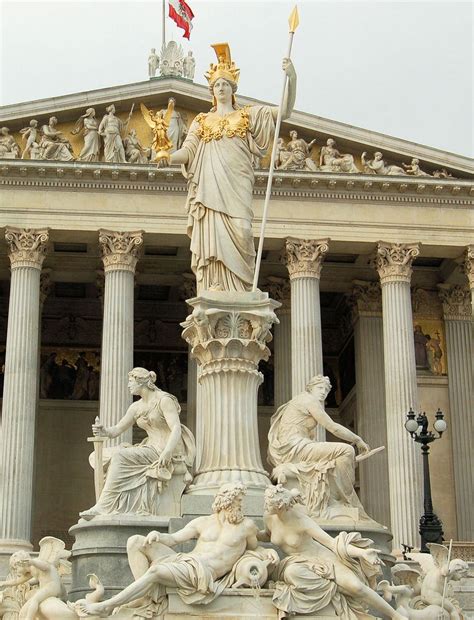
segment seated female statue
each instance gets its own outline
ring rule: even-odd
[[[125,415],[115,426],[105,427],[99,423],[94,424],[92,428],[95,436],[118,437],[135,423],[147,433],[147,437],[139,444],[134,446],[122,446],[109,450],[110,458],[104,487],[97,503],[90,509],[81,513],[82,517],[88,519],[104,514],[124,513],[144,515],[158,515],[160,494],[170,479],[177,464],[181,463],[186,471],[185,482],[189,483],[192,479],[187,469],[192,466],[195,453],[195,443],[193,435],[179,420],[180,407],[176,398],[155,386],[156,374],[143,368],[137,367],[130,372],[128,386],[132,395],[140,396],[140,400],[135,402],[130,406]]]
[[[373,541],[361,537],[358,532],[342,532],[335,538],[326,533],[306,512],[301,494],[296,489],[288,490],[281,485],[266,488],[265,495],[264,522],[265,529],[258,534],[258,540],[274,543],[289,556],[283,559],[273,577],[276,581],[273,603],[279,611],[279,619],[299,614],[312,614],[332,605],[336,614],[344,620],[369,619],[368,607],[378,612],[381,616],[399,620],[404,618],[374,591],[376,584],[376,575],[380,573],[379,551],[370,547]]]

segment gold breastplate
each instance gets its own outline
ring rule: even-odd
[[[199,126],[198,133],[198,137],[204,142],[208,142],[212,140],[219,140],[224,136],[232,138],[238,136],[244,139],[249,127],[249,115],[248,106],[228,114],[225,118],[213,113],[201,113],[195,119]]]

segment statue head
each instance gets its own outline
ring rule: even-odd
[[[275,486],[270,486],[266,488],[264,498],[264,508],[265,512],[272,514],[287,510],[298,504],[304,504],[304,500],[302,494],[298,489],[294,488],[290,490],[286,489],[281,483]]]
[[[151,48],[151,53],[155,54],[156,52],[156,48]]]
[[[289,133],[289,135],[292,140],[296,140],[298,136],[298,135],[296,130],[291,130]]]
[[[235,97],[234,95],[237,90],[237,85],[240,75],[240,71],[231,59],[230,46],[226,43],[212,44],[218,63],[211,63],[209,69],[205,75],[209,85],[210,91],[213,97],[213,102],[214,108],[217,104],[218,98],[216,98],[216,93],[214,87],[219,80],[225,80],[230,86],[232,91],[230,95],[232,99],[232,105],[235,105]]]
[[[334,145],[336,144],[334,139],[330,138],[327,141],[327,146],[332,147],[336,146]]]
[[[114,114],[116,110],[116,109],[113,103],[107,107],[106,108],[106,112],[109,113]]]
[[[31,557],[29,553],[23,550],[21,550],[12,554],[9,560],[9,564],[11,572],[16,575],[20,575],[24,574],[29,566],[30,560],[31,562]]]
[[[449,577],[451,580],[458,581],[468,576],[469,568],[468,563],[460,559],[453,559],[449,564]]]
[[[418,165],[419,164],[419,160],[417,158],[413,158],[411,162],[413,166],[414,165]]]
[[[230,101],[234,104],[235,100],[234,95],[237,90],[237,83],[225,78],[221,77],[210,84],[210,91],[213,96],[213,101],[214,105],[217,105],[217,102],[222,103],[226,103]]]
[[[8,127],[2,127],[0,130],[1,135],[5,136],[9,135],[9,131]]]
[[[229,523],[238,524],[245,518],[242,509],[242,500],[246,492],[246,487],[241,483],[227,483],[222,485],[216,495],[212,507],[212,511],[217,514],[224,513],[226,519]]]
[[[38,123],[38,121],[34,119],[32,119],[29,124],[31,128],[32,127],[37,127]]]
[[[93,108],[88,108],[87,110],[86,108],[85,116],[88,117],[95,116],[95,109]]]
[[[318,400],[325,400],[330,391],[332,386],[328,377],[321,375],[316,375],[311,379],[306,386],[306,391],[310,393],[318,398]]]
[[[53,116],[49,118],[49,125],[54,127],[55,126],[57,125],[58,121],[57,117]]]
[[[374,154],[374,158],[375,160],[379,160],[382,159],[383,155],[381,152],[375,152]]]
[[[131,370],[128,374],[129,379],[128,384],[129,389],[132,395],[137,395],[145,388],[152,390],[156,390],[158,389],[155,384],[156,380],[156,373],[141,367],[136,367]]]

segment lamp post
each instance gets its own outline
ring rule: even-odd
[[[419,532],[421,536],[421,553],[430,553],[425,543],[442,543],[444,534],[441,521],[433,510],[430,479],[429,464],[429,444],[440,438],[447,427],[443,414],[439,408],[435,415],[436,419],[433,426],[438,435],[428,430],[428,419],[425,412],[419,413],[415,420],[415,414],[411,408],[407,415],[407,419],[405,423],[405,427],[412,437],[414,441],[421,444],[423,460],[424,498],[424,514],[421,516],[419,524]]]

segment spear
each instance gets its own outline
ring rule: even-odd
[[[256,291],[261,263],[266,224],[268,213],[268,209],[271,193],[275,161],[276,157],[277,143],[279,135],[282,117],[282,112],[287,86],[288,77],[285,72],[283,83],[282,94],[277,116],[275,127],[275,131],[271,155],[266,192],[263,213],[260,236],[257,254],[253,284],[252,291]],[[299,23],[299,18],[297,6],[295,6],[289,17],[289,43],[286,58],[290,58],[293,42],[294,34]]]

